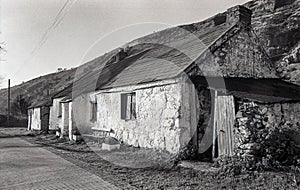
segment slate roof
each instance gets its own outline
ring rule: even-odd
[[[225,92],[230,95],[243,99],[247,99],[253,101],[267,103],[291,102],[296,101],[300,101],[300,86],[290,83],[284,81],[280,79],[270,78],[272,79],[264,78],[257,79],[251,78],[241,78],[235,77],[231,78],[209,77],[198,77],[193,79],[196,83],[206,87],[208,87],[216,90]]]
[[[59,98],[63,97],[70,96],[71,92],[72,94],[72,89],[73,83],[71,84],[62,90],[58,92],[52,96],[52,99]]]
[[[109,88],[129,85],[133,85],[143,83],[163,80],[176,77],[186,69],[195,59],[199,57],[204,50],[205,50],[224,33],[232,27],[225,24],[215,27],[201,35],[184,37],[184,36],[173,42],[163,45],[155,44],[147,53],[137,60],[133,62],[126,68],[121,72],[105,84],[98,89]],[[199,42],[195,42],[194,40],[199,40]]]
[[[98,58],[93,61],[98,65],[93,70],[87,73],[82,78],[78,79],[71,85],[54,95],[53,98],[66,97],[75,97],[81,94],[106,88],[110,88],[128,85],[132,85],[162,80],[176,77],[194,61],[205,50],[224,33],[232,27],[226,23],[212,27],[207,27],[202,30],[197,27],[197,31],[188,32],[184,29],[178,28],[173,31],[171,36],[166,36],[163,43],[164,45],[158,43],[148,43],[148,42],[132,46],[128,57],[118,63],[110,60]],[[185,28],[189,25],[181,27]]]
[[[35,102],[37,103],[30,104],[32,105],[27,108],[27,109],[36,108],[46,106],[48,107],[52,105],[52,101],[49,99],[44,99],[46,100]]]
[[[78,95],[103,89],[140,84],[168,79],[176,77],[181,73],[208,48],[224,34],[234,26],[227,23],[224,23],[216,26],[211,22],[212,18],[202,22],[168,29],[137,39],[130,43],[130,50],[127,57],[123,60],[119,62],[112,61],[112,59],[105,59],[101,56],[93,61],[97,66],[90,72],[86,73],[84,76],[77,80],[63,91],[53,97],[62,97],[67,96],[67,98],[79,96]],[[277,79],[257,79],[225,78],[226,90],[237,97],[252,99],[256,101],[267,102],[277,102],[294,100],[298,100],[298,87],[292,85]],[[297,91],[289,97],[286,94],[279,92],[277,88],[284,89],[288,91]],[[108,54],[113,55],[110,51]]]

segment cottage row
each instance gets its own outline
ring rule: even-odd
[[[237,153],[244,154],[242,147],[253,142],[246,142],[243,134],[252,128],[259,127],[255,124],[262,117],[261,127],[269,127],[288,124],[299,127],[297,119],[300,115],[300,87],[283,81],[279,79],[274,65],[261,45],[251,26],[251,11],[243,6],[236,6],[201,23],[178,27],[171,35],[162,36],[156,41],[144,41],[140,43],[129,43],[128,47],[108,53],[92,61],[97,67],[74,80],[73,84],[51,97],[51,101],[46,101],[30,107],[28,111],[28,130],[60,130],[62,135],[68,135],[71,141],[75,130],[83,134],[88,134],[94,131],[104,132],[124,143],[138,147],[152,148],[166,150],[172,153],[177,153],[185,147],[191,146],[198,155],[208,155],[209,157],[230,156]],[[188,37],[185,31],[193,37]]]

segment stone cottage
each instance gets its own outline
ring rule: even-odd
[[[46,100],[33,104],[29,107],[28,108],[28,130],[35,130],[48,131],[49,129],[49,118],[51,105],[51,101],[47,100]]]
[[[206,135],[198,147],[199,153],[206,153],[205,156],[213,156],[210,158],[216,158],[219,156],[231,156],[236,155],[241,156],[245,156],[258,150],[264,138],[273,135],[271,131],[276,128],[282,128],[287,126],[293,129],[295,134],[299,134],[300,130],[298,121],[300,108],[300,86],[289,83],[276,78],[262,78],[258,79],[234,77],[227,78],[211,77],[207,78],[198,77],[191,79],[195,81],[197,88],[207,88],[213,96],[207,98],[211,110],[209,114],[210,118],[208,127],[212,130],[211,135]],[[299,140],[293,136],[294,143],[300,144]],[[206,133],[211,131],[206,129]]]
[[[72,118],[70,114],[72,113],[72,104],[70,96],[69,98],[70,90],[69,92],[70,87],[68,87],[61,91],[60,91],[52,96],[52,106],[50,110],[50,119],[49,126],[50,130],[59,130],[60,132],[61,137],[66,134],[69,134],[69,139],[70,138],[72,141],[72,134],[68,133],[73,131],[68,129],[73,127],[72,126]]]
[[[168,29],[153,35],[147,38],[153,40],[148,43],[144,38],[143,43],[129,43],[128,50],[122,49],[109,59],[97,59],[93,61],[98,64],[98,68],[79,79],[74,81],[73,85],[62,91],[60,96],[55,96],[53,104],[53,113],[56,104],[61,105],[72,102],[72,109],[62,108],[74,127],[75,126],[81,131],[88,131],[93,128],[104,131],[110,131],[110,135],[125,143],[138,147],[154,148],[166,150],[172,153],[177,153],[184,148],[190,145],[198,155],[207,155],[208,157],[231,156],[239,146],[238,142],[242,142],[244,125],[240,122],[247,122],[244,115],[249,114],[249,105],[262,108],[269,105],[265,114],[273,111],[272,106],[285,104],[285,108],[293,110],[296,106],[293,102],[299,100],[299,87],[282,81],[278,78],[274,67],[268,56],[251,27],[251,11],[243,6],[236,6],[203,22],[179,27],[192,33],[202,42],[202,46],[191,46],[192,42],[176,29]],[[175,44],[177,48],[169,47],[158,42],[165,41]],[[189,47],[187,53],[179,50],[181,46]],[[291,123],[296,122],[296,115],[290,117]],[[189,58],[190,53],[197,54],[195,59]],[[52,124],[60,126],[54,122],[59,120],[55,118]],[[153,42],[156,34],[157,43]],[[67,97],[67,102],[60,101]],[[250,113],[256,109],[250,109]]]

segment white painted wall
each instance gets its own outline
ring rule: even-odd
[[[193,122],[197,123],[193,120],[191,120],[191,113],[187,113],[194,109],[190,104],[188,95],[184,98],[188,98],[188,100],[183,100],[183,94],[195,93],[190,85],[192,85],[181,78],[181,79],[172,80],[144,85],[136,85],[128,87],[116,88],[104,91],[100,91],[97,95],[98,111],[97,115],[98,119],[96,127],[110,129],[116,132],[112,135],[125,143],[139,147],[164,149],[172,153],[178,152],[179,148],[187,143],[191,138],[191,126]],[[128,92],[136,92],[136,104],[137,116],[136,120],[129,121],[121,120],[121,93],[125,93]],[[191,97],[195,99],[195,95]]]
[[[73,118],[72,111],[72,102],[69,102],[69,113],[68,113],[69,115],[68,120],[69,118],[68,124],[69,124],[68,128],[69,126],[68,130],[69,128],[68,132],[69,130],[68,136],[69,134],[69,139],[72,140],[73,140],[73,120],[72,116]]]
[[[32,112],[31,123],[29,123],[27,124],[32,126],[28,126],[28,129],[35,130],[41,130],[41,119],[40,121],[41,113],[40,108],[33,108],[29,110]],[[29,119],[31,118],[28,118],[28,121],[30,121]],[[28,117],[30,117],[29,115]]]
[[[72,102],[73,120],[73,124],[79,129],[80,133],[87,133],[91,132],[91,128],[96,127],[97,127],[97,122],[93,121],[91,121],[91,97],[95,96],[95,92],[90,92],[92,93],[85,94],[78,97]]]
[[[62,111],[61,122],[59,126],[60,126],[61,132],[61,136],[64,135],[68,135],[69,127],[69,103],[62,103]]]
[[[61,128],[62,124],[61,123],[61,117],[58,117],[59,103],[63,98],[56,98],[58,99],[53,99],[53,104],[50,109],[50,111],[49,130],[53,130]]]

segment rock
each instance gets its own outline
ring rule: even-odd
[[[102,142],[102,149],[104,150],[108,150],[110,151],[116,149],[120,149],[120,144],[118,140],[112,137],[106,137],[104,140],[103,144]]]
[[[268,108],[264,107],[261,111],[262,116],[263,115],[267,113],[266,112],[268,111]]]
[[[234,116],[238,119],[243,117],[242,113],[241,112],[237,112],[236,116]]]
[[[102,150],[106,150],[111,151],[111,150],[120,149],[120,144],[110,145],[111,144],[102,143]]]
[[[112,137],[107,137],[104,139],[104,143],[106,144],[113,145],[120,144],[118,140]]]

